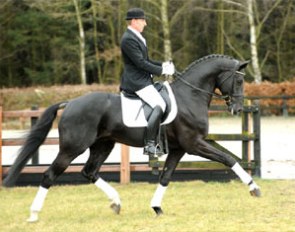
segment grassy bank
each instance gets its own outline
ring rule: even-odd
[[[137,231],[234,231],[295,231],[295,182],[291,180],[286,181],[257,180],[263,194],[261,198],[254,198],[249,195],[245,186],[238,181],[226,183],[194,181],[190,182],[174,182],[170,184],[163,201],[163,209],[165,214],[157,219],[149,206],[150,201],[156,186],[148,183],[134,183],[127,185],[112,184],[120,194],[122,202],[121,215],[114,215],[108,206],[109,203],[104,194],[93,185],[69,186],[62,186],[54,187],[50,190],[38,223],[29,224],[25,221],[29,214],[29,207],[38,188],[33,187],[6,189],[0,189],[0,227],[2,231],[47,231],[124,231],[128,232]]]
[[[97,91],[117,93],[119,92],[119,85],[105,85],[93,84],[91,85],[75,85],[53,86],[39,86],[24,88],[12,88],[0,89],[0,103],[6,111],[9,110],[20,110],[29,109],[33,105],[37,105],[40,107],[46,107],[57,102],[71,99],[85,94],[90,92]],[[277,83],[263,82],[259,85],[255,83],[245,83],[245,87],[244,96],[265,96],[284,95],[295,96],[295,79],[294,81],[288,82]],[[264,99],[260,101],[260,105],[265,106],[272,106],[270,105],[278,106],[282,104],[282,99]],[[287,103],[289,107],[295,107],[295,99],[289,99]],[[213,98],[212,104],[224,104],[224,101],[218,101]]]
[[[102,85],[94,84],[92,85],[68,85],[60,86],[40,87],[14,88],[0,89],[0,105],[2,105],[5,110],[19,110],[30,109],[30,107],[37,104],[40,108],[44,107],[48,107],[49,105],[54,104],[58,102],[72,99],[94,91],[111,92],[118,92],[119,88],[117,85]]]

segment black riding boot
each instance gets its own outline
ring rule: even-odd
[[[161,119],[163,115],[163,112],[160,106],[156,106],[153,110],[148,120],[148,123],[146,131],[146,145],[144,149],[144,154],[146,154],[154,157],[155,156],[159,156],[163,155],[163,153],[157,145],[157,137],[159,130]]]

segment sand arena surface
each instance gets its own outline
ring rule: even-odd
[[[261,117],[261,144],[262,172],[262,178],[273,179],[295,179],[295,117]],[[230,117],[224,118],[211,117],[209,120],[209,133],[222,133],[226,134],[237,133],[241,133],[241,117]],[[58,151],[58,146],[43,145],[40,149],[40,156],[39,160],[41,164],[51,164],[55,157]],[[3,147],[3,164],[11,164],[15,158],[19,147]],[[130,148],[130,158],[131,162],[148,162],[148,157],[142,155],[142,148]],[[241,157],[241,142],[225,141],[220,141],[219,143],[238,156]],[[120,162],[120,145],[117,144],[106,162]],[[3,131],[3,138],[20,137],[26,133],[23,131]],[[72,162],[77,163],[82,163],[86,161],[88,157],[88,151],[87,151]],[[194,156],[187,155],[181,160],[202,160],[204,159]],[[52,130],[48,136],[58,136],[57,130]]]

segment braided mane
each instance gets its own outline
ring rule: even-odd
[[[235,59],[231,57],[226,55],[216,54],[212,54],[207,56],[206,56],[199,59],[193,62],[185,69],[181,72],[181,76],[182,75],[187,72],[193,67],[196,65],[197,65],[205,61],[212,59],[220,59],[218,58],[224,59],[228,59],[233,60]]]

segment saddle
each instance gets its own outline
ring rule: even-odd
[[[147,120],[152,111],[152,109],[148,104],[143,101],[135,94],[126,93],[125,91],[121,91],[121,99],[122,113],[123,123],[128,127],[147,127]],[[166,81],[162,84],[157,82],[154,85],[163,98],[166,104],[166,110],[163,116],[161,125],[165,125],[171,123],[175,118],[177,114],[177,106],[175,98],[169,83]]]

